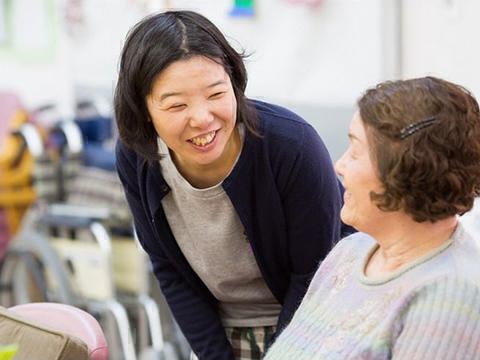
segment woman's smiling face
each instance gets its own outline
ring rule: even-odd
[[[174,62],[162,71],[155,80],[151,92],[146,98],[147,107],[152,121],[158,135],[166,144],[173,154],[177,167],[190,166],[196,167],[221,165],[224,160],[225,154],[233,142],[233,135],[236,123],[237,103],[230,78],[221,64],[202,56],[195,56],[190,58]]]

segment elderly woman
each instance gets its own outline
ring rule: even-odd
[[[417,79],[383,83],[365,93],[358,103],[359,110],[354,116],[349,129],[350,147],[336,165],[336,172],[343,177],[346,190],[341,214],[342,220],[361,231],[339,242],[318,269],[302,302],[291,322],[274,343],[265,358],[269,360],[360,359],[480,359],[480,252],[471,236],[464,230],[457,216],[469,210],[480,190],[480,117],[478,103],[464,88],[440,79],[429,77]]]

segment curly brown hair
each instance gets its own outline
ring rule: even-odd
[[[377,167],[377,174],[384,187],[382,192],[370,194],[371,198],[382,211],[403,210],[418,222],[428,221],[433,222],[469,211],[473,205],[474,198],[480,194],[480,117],[478,103],[469,91],[460,86],[433,76],[409,80],[384,82],[365,92],[358,102],[360,116],[365,126],[371,156]]]

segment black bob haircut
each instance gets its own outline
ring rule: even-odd
[[[187,59],[196,56],[204,56],[222,65],[230,78],[237,102],[237,122],[243,122],[249,133],[258,136],[257,123],[257,115],[253,104],[246,98],[244,93],[247,83],[247,74],[244,62],[244,53],[240,54],[231,46],[218,28],[210,21],[200,14],[190,11],[168,11],[146,17],[134,26],[129,32],[121,54],[119,74],[114,96],[114,111],[121,141],[130,148],[149,162],[159,159],[157,140],[157,134],[150,119],[145,100],[152,90],[153,84],[158,75],[167,67],[175,61]]]

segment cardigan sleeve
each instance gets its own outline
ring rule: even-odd
[[[433,282],[416,291],[410,298],[401,316],[396,324],[400,330],[398,336],[394,342],[392,350],[392,360],[415,359],[430,359],[443,360],[458,359],[469,360],[480,359],[480,291],[478,287],[467,281],[454,277],[444,277]]]
[[[342,226],[340,218],[340,212],[342,204],[341,187],[334,172],[332,163],[327,150],[317,132],[310,125],[304,124],[302,128],[303,133],[302,140],[296,152],[296,156],[289,166],[284,171],[283,180],[280,184],[287,229],[290,269],[290,283],[284,301],[278,324],[278,330],[282,330],[290,320],[301,301],[314,274],[319,264],[325,257],[335,243],[339,240]]]
[[[145,211],[139,195],[136,170],[135,166],[125,153],[127,151],[121,144],[117,143],[116,152],[117,170],[125,191],[126,196],[133,215],[137,235],[142,246],[150,257],[155,275],[159,281],[161,289],[174,316],[182,331],[200,360],[233,360],[233,352],[217,313],[212,305],[195,291],[175,267],[162,250],[160,245],[152,249],[151,243],[155,243],[155,237],[150,218]]]

